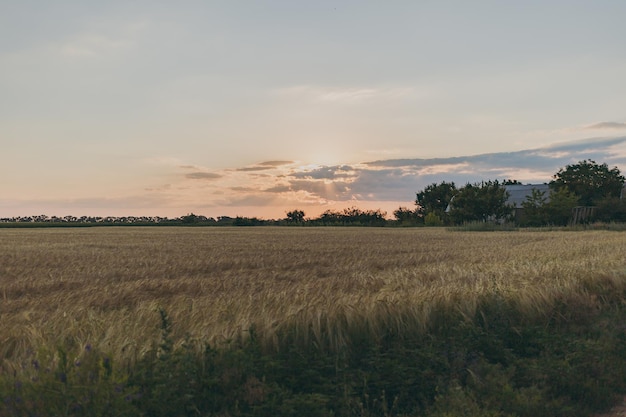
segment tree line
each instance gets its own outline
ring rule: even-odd
[[[18,225],[23,227],[34,226],[62,227],[67,226],[157,226],[273,226],[296,225],[325,226],[387,226],[386,212],[379,210],[362,210],[355,207],[338,210],[328,210],[324,212],[317,218],[306,218],[303,210],[293,210],[287,213],[285,218],[276,220],[242,216],[231,217],[229,216],[209,217],[192,213],[177,218],[138,216],[126,216],[122,217],[66,216],[62,217],[42,215],[0,218],[0,227]]]
[[[441,226],[458,225],[470,222],[489,222],[498,223],[513,222],[519,226],[566,225],[572,221],[572,213],[579,207],[587,207],[583,221],[626,222],[626,197],[624,193],[625,178],[617,167],[609,168],[605,162],[601,164],[589,159],[561,168],[552,178],[547,187],[534,188],[517,207],[508,202],[510,196],[507,187],[524,185],[515,180],[489,180],[457,187],[454,182],[433,183],[416,193],[415,208],[400,207],[393,212],[394,220],[386,220],[386,212],[379,210],[362,210],[354,206],[341,210],[327,210],[315,218],[307,218],[304,211],[297,209],[287,212],[285,218],[276,220],[267,220],[255,217],[230,216],[208,217],[192,213],[176,218],[139,216],[113,217],[67,216],[61,217],[41,215],[0,219],[0,225],[5,224],[64,226],[117,225],[177,225],[200,226],[303,226],[387,226],[391,225],[412,226]]]
[[[520,226],[566,225],[571,222],[574,209],[581,207],[589,208],[585,221],[626,222],[626,201],[623,194],[625,179],[617,167],[611,168],[605,163],[599,164],[592,160],[585,160],[559,169],[548,184],[548,191],[530,187],[530,192],[518,206],[508,203],[509,196],[507,186],[524,185],[515,180],[495,181],[486,181],[470,184],[457,188],[454,182],[432,183],[416,194],[415,209],[400,208],[393,213],[397,221],[404,224],[421,224],[429,226],[446,225],[455,225],[471,222],[514,222]]]

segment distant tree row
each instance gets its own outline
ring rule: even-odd
[[[285,218],[277,220],[266,220],[253,217],[243,217],[239,216],[234,218],[223,216],[216,219],[196,215],[192,213],[175,220],[183,224],[210,225],[251,226],[259,226],[268,225],[281,226],[285,225],[290,226],[302,225],[319,226],[383,226],[387,224],[386,216],[386,212],[378,210],[362,210],[355,207],[351,207],[339,211],[327,210],[319,216],[315,218],[307,218],[304,211],[297,209],[287,212]]]
[[[43,214],[41,215],[12,217],[8,218],[0,218],[0,222],[5,223],[46,223],[63,225],[64,224],[131,224],[157,224],[170,222],[180,219],[168,219],[167,217],[153,216],[127,216],[119,217],[109,216],[105,217],[93,216],[83,216],[79,217],[70,215],[61,217],[55,216],[48,216]]]
[[[336,211],[328,210],[323,213],[317,218],[311,220],[311,223],[315,225],[344,225],[367,226],[384,226],[386,223],[386,212],[378,210],[363,210],[353,207],[338,212]]]
[[[192,226],[265,226],[272,225],[276,226],[291,225],[358,226],[383,226],[387,224],[386,212],[378,210],[362,210],[355,207],[351,207],[340,211],[327,210],[318,217],[310,219],[306,218],[303,210],[294,210],[287,213],[285,219],[269,220],[252,217],[236,216],[238,217],[220,216],[216,218],[191,213],[177,218],[157,217],[91,217],[85,216],[81,217],[69,216],[61,217],[41,215],[6,218],[0,218],[0,223],[8,224],[19,223],[23,225],[77,226],[102,225],[150,225],[173,226],[177,225]]]

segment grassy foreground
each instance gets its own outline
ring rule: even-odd
[[[221,416],[284,415],[387,416],[584,416],[609,407],[626,386],[626,234],[618,232],[451,232],[440,229],[278,228],[123,228],[0,230],[0,415],[212,415]]]

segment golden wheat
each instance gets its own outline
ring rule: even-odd
[[[361,331],[374,338],[384,328],[399,332],[426,329],[437,306],[447,305],[471,320],[482,295],[501,294],[529,316],[541,314],[559,300],[577,298],[578,302],[593,307],[594,296],[580,289],[583,282],[622,290],[626,285],[626,234],[606,231],[580,232],[452,232],[439,229],[307,228],[122,228],[38,229],[0,229],[0,354],[5,367],[59,346],[82,346],[90,344],[114,355],[118,360],[133,361],[151,348],[159,336],[158,308],[163,307],[172,319],[175,341],[187,336],[216,343],[245,336],[253,325],[267,349],[280,348],[279,336],[288,330],[302,343],[315,343],[335,349],[350,342],[350,335]]]

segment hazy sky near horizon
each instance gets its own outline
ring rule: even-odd
[[[183,215],[190,212],[207,215],[256,215],[268,218],[284,217],[285,210],[302,207],[308,215],[348,205],[391,210],[400,204],[410,205],[417,191],[432,182],[444,180],[473,181],[508,177],[530,182],[545,182],[562,165],[590,157],[626,169],[626,24],[626,2],[620,1],[446,1],[369,2],[365,1],[185,1],[181,2],[125,1],[1,1],[0,7],[0,217],[37,214],[60,215]]]

